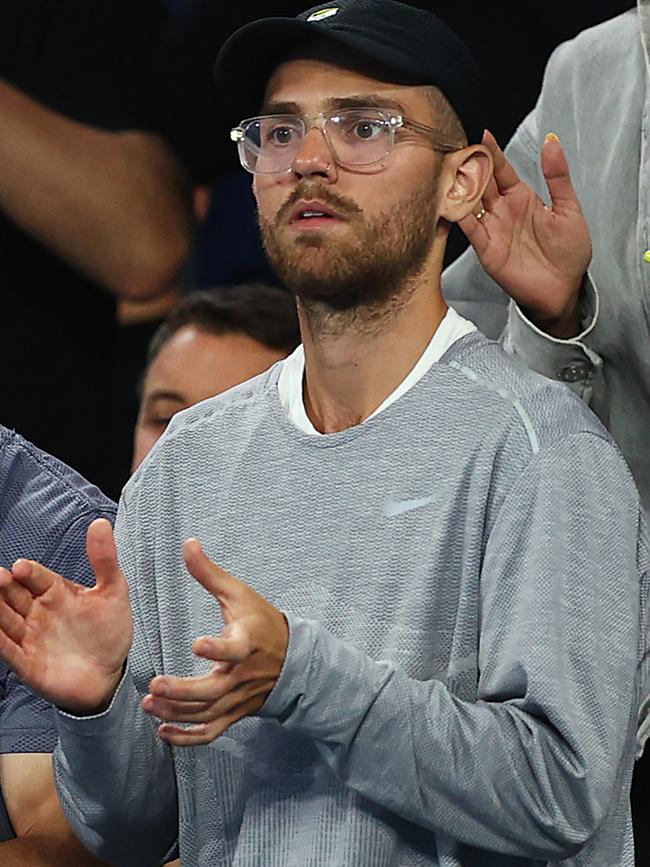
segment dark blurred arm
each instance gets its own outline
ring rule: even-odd
[[[166,288],[182,266],[189,251],[193,227],[191,187],[182,165],[162,139],[153,133],[136,131],[107,132],[81,124],[46,108],[7,83],[0,80],[0,209],[8,218],[65,260],[119,297],[137,299],[152,297]]]

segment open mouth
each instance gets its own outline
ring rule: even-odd
[[[302,229],[309,228],[321,228],[328,225],[343,222],[343,218],[331,209],[319,203],[301,203],[292,214],[291,221],[291,225]]]

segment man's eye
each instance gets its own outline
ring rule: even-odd
[[[353,126],[352,130],[355,137],[361,140],[370,140],[378,137],[383,131],[384,125],[381,121],[369,120],[362,120],[356,122]]]
[[[151,419],[152,424],[158,427],[166,428],[169,424],[171,420],[172,416],[165,416],[163,417],[155,417]]]
[[[277,126],[270,130],[268,137],[269,141],[274,145],[283,146],[289,145],[293,140],[295,134],[295,130],[288,126]]]

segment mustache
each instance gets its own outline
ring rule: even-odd
[[[300,201],[313,199],[321,202],[343,216],[351,216],[361,213],[361,209],[353,200],[343,196],[335,195],[325,188],[305,185],[299,185],[291,194],[278,211],[274,219],[274,223],[280,223],[288,216]]]

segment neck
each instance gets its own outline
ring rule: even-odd
[[[306,412],[315,428],[322,433],[331,433],[347,429],[361,423],[371,415],[411,372],[443,320],[448,309],[441,292],[440,281],[442,257],[440,261],[403,286],[382,307],[368,307],[338,312],[322,304],[297,300],[305,355],[304,399]]]

